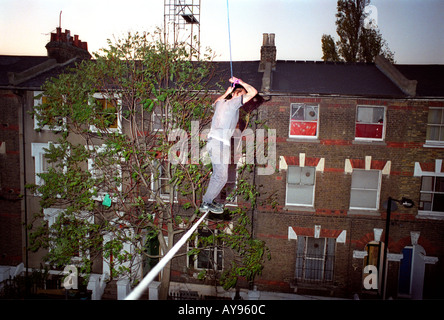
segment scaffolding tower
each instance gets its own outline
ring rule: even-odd
[[[164,25],[165,41],[172,41],[175,43],[180,40],[186,41],[190,46],[190,48],[199,54],[200,52],[200,14],[201,0],[164,0]]]

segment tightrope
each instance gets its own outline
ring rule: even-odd
[[[180,239],[156,265],[145,277],[139,284],[124,300],[137,300],[142,294],[146,289],[148,285],[149,285],[165,266],[174,256],[181,247],[185,244],[188,239],[202,222],[208,214],[207,212],[194,224],[192,228],[188,230],[186,234]]]

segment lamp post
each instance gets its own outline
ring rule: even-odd
[[[386,221],[385,238],[384,243],[383,266],[381,283],[382,295],[382,299],[385,300],[386,290],[386,283],[387,253],[389,238],[390,217],[392,209],[392,202],[398,202],[406,208],[411,208],[414,206],[414,202],[410,199],[404,197],[400,200],[393,199],[389,196],[387,203],[387,209],[386,207],[387,212]],[[395,204],[393,211],[394,211],[398,208]]]

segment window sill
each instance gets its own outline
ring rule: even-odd
[[[160,196],[159,198],[166,203],[170,203],[169,197],[164,197]],[[151,202],[155,202],[158,200],[154,198],[148,198],[147,201]],[[176,197],[173,201],[173,203],[179,203]]]
[[[418,211],[417,219],[425,219],[440,220],[444,220],[444,212],[423,211]]]
[[[423,146],[423,147],[428,148],[442,148],[440,149],[444,148],[444,144],[440,143],[426,142]]]
[[[305,143],[320,143],[320,140],[317,138],[301,138],[289,137],[285,140],[288,142]]]
[[[369,216],[380,217],[380,214],[378,210],[373,210],[355,209],[349,209],[347,213],[348,215],[353,216],[363,215],[364,216]]]
[[[46,125],[45,126],[39,127],[34,127],[34,130],[38,132],[43,131],[53,132],[57,133],[60,132],[65,132],[68,130],[64,127],[60,126],[55,126],[51,128],[50,126]]]
[[[356,139],[352,141],[352,144],[359,145],[370,145],[385,146],[387,145],[385,141],[377,140],[356,140]]]
[[[238,207],[238,204],[236,203],[230,202],[228,202],[223,205],[226,207]]]
[[[287,205],[285,206],[284,206],[283,210],[286,211],[304,212],[308,212],[313,213],[317,211],[311,206],[299,206],[291,205]]]

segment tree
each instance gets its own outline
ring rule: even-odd
[[[40,174],[43,184],[32,188],[41,196],[41,210],[33,223],[40,226],[34,229],[31,236],[33,250],[47,249],[46,262],[55,267],[62,267],[77,261],[79,272],[90,273],[96,260],[104,258],[109,266],[110,279],[125,275],[135,283],[140,279],[143,260],[150,258],[154,263],[171,249],[176,238],[188,230],[200,215],[198,208],[203,188],[210,173],[210,166],[193,162],[192,154],[177,151],[172,154],[186,160],[175,163],[171,158],[171,150],[177,143],[178,133],[190,133],[199,136],[211,119],[212,99],[208,86],[215,76],[211,61],[213,57],[210,49],[199,57],[188,51],[185,43],[168,44],[161,41],[161,32],[157,31],[154,35],[136,33],[109,43],[109,48],[101,50],[93,61],[84,61],[72,70],[46,82],[44,86],[45,102],[35,108],[34,115],[40,124],[60,129],[57,142],[49,145],[45,155],[49,164],[47,172]],[[187,254],[198,255],[201,250],[220,245],[231,249],[239,257],[221,278],[226,289],[234,286],[239,275],[251,279],[260,273],[267,249],[264,242],[252,238],[249,228],[248,210],[241,209],[228,213],[231,223],[214,222],[214,230],[218,229],[219,241],[212,235],[200,238],[205,245]],[[162,272],[160,297],[166,300],[170,279],[171,261]],[[236,191],[247,200],[254,201],[255,185],[245,184]],[[60,208],[55,222],[50,224],[43,220],[45,208]],[[245,165],[240,170],[239,178],[250,167]],[[191,139],[180,140],[189,147]],[[204,144],[202,140],[198,140],[198,149]]]
[[[376,55],[384,55],[389,61],[394,62],[394,54],[389,50],[387,42],[383,39],[379,30],[374,26],[366,26],[364,23],[369,14],[365,9],[370,5],[370,0],[338,0],[337,5],[336,23],[339,40],[335,43],[332,36],[324,34],[321,39],[323,55],[322,60],[327,61],[366,62],[374,62]]]
[[[322,39],[322,47],[323,55],[322,59],[325,61],[340,61],[340,58],[338,52],[337,54],[337,49],[332,36],[323,34]]]

